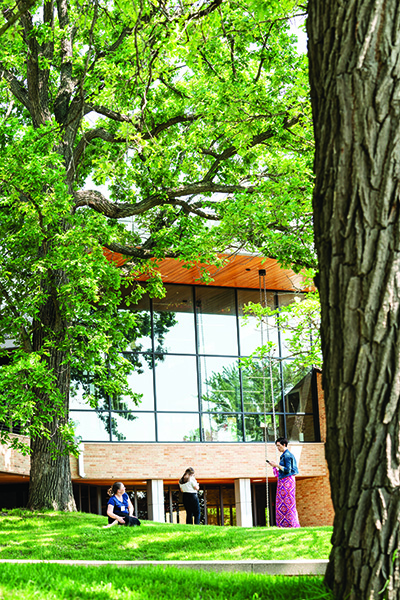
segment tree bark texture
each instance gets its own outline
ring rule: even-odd
[[[60,446],[60,439],[55,427],[57,423],[55,421],[51,429],[54,435],[51,441],[45,438],[35,438],[31,440],[31,447],[32,451],[31,462],[29,495],[28,506],[30,509],[37,510],[49,509],[63,511],[75,511],[76,507],[72,487],[69,455],[61,455],[53,458],[50,452],[50,444],[52,443]]]
[[[323,381],[327,415],[327,455],[335,513],[333,545],[325,580],[336,598],[353,600],[385,598],[400,598],[399,545],[400,483],[400,336],[400,224],[399,219],[400,133],[400,4],[397,0],[310,0],[308,24],[311,92],[316,145],[315,167],[316,181],[313,201],[315,236],[319,265],[318,283],[322,308],[322,338],[324,361]]]
[[[48,298],[41,311],[40,318],[34,327],[33,344],[34,351],[41,351],[50,343],[50,348],[47,359],[49,373],[55,373],[57,388],[64,415],[62,416],[55,415],[50,421],[47,426],[50,436],[38,436],[31,439],[31,462],[28,507],[32,509],[50,509],[64,511],[72,511],[76,510],[72,487],[69,454],[61,437],[59,427],[68,421],[70,378],[70,368],[65,351],[59,349],[68,330],[68,322],[62,318],[56,291],[58,286],[65,278],[65,273],[58,271],[48,274],[53,285],[47,280],[43,285]],[[52,401],[45,393],[38,392],[37,410],[44,415],[49,414],[53,410]]]

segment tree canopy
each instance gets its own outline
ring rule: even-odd
[[[128,304],[140,297],[144,288],[135,282],[139,273],[147,273],[149,294],[163,294],[156,262],[165,257],[179,258],[188,263],[218,261],[222,252],[255,251],[297,268],[314,266],[310,196],[312,181],[312,137],[305,56],[298,55],[289,28],[289,17],[296,13],[294,1],[217,0],[183,3],[122,0],[114,1],[42,0],[32,4],[20,0],[13,9],[0,0],[5,23],[13,24],[3,33],[0,54],[0,303],[0,344],[11,338],[16,348],[0,372],[0,392],[5,400],[0,409],[0,421],[16,421],[32,439],[42,440],[41,450],[31,440],[33,487],[43,471],[35,457],[63,455],[73,449],[73,431],[67,422],[71,368],[90,373],[94,384],[112,394],[127,393],[126,375],[133,366],[123,356],[128,332],[141,326],[132,312],[117,310],[123,296]],[[104,259],[104,249],[123,254],[126,262],[121,266]],[[0,433],[7,441],[7,430]]]

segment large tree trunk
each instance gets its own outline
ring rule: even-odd
[[[350,0],[344,3],[333,0],[310,0],[308,21],[310,76],[316,146],[315,168],[316,180],[314,199],[315,238],[319,263],[319,286],[322,308],[322,337],[324,360],[323,380],[327,414],[327,455],[335,513],[333,545],[325,580],[337,598],[355,599],[400,598],[399,556],[400,470],[399,424],[400,418],[400,341],[399,330],[400,308],[399,169],[400,151],[400,6],[398,0]]]
[[[34,327],[33,340],[33,350],[43,354],[43,360],[46,360],[49,374],[54,373],[56,380],[56,385],[59,395],[57,399],[62,410],[54,411],[54,402],[48,394],[37,391],[37,409],[44,417],[53,413],[53,418],[48,422],[49,438],[42,435],[31,438],[31,463],[28,507],[34,509],[49,509],[65,511],[72,511],[76,510],[72,487],[69,457],[68,450],[58,428],[68,421],[69,405],[70,373],[70,367],[66,351],[61,349],[68,329],[68,322],[62,317],[57,296],[57,292],[60,284],[65,281],[65,273],[58,271],[48,273],[48,278],[42,283],[48,298],[41,311],[40,317]]]
[[[62,511],[75,511],[76,509],[72,488],[69,455],[59,455],[54,459],[50,451],[50,442],[62,447],[62,445],[59,434],[55,432],[51,442],[45,438],[36,438],[30,441],[32,450],[28,507],[35,510],[39,510],[50,509]]]

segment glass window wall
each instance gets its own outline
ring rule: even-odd
[[[254,442],[275,442],[276,437],[285,437],[284,419],[283,415],[275,415],[275,429],[274,426],[274,419],[272,414],[258,414],[256,415],[245,415],[244,419],[245,425],[245,438],[247,442],[253,441]]]
[[[263,336],[264,345],[269,340],[273,345],[272,356],[279,356],[279,346],[277,320],[275,316],[263,318],[262,328],[259,318],[246,312],[245,308],[250,302],[256,304],[260,303],[260,295],[259,291],[253,290],[237,290],[238,302],[239,325],[240,341],[240,350],[242,356],[247,356],[253,354],[256,348],[261,346],[261,333]],[[276,307],[276,299],[274,293],[268,292],[266,295],[267,306],[273,311]]]
[[[205,357],[203,356],[199,358],[200,384],[200,390],[202,405],[204,411],[232,412],[241,411],[241,403],[239,366],[238,361],[227,358]]]
[[[151,323],[150,300],[148,296],[144,294],[135,308],[136,326],[135,331],[130,332],[131,336],[130,349],[135,352],[143,351],[141,352],[152,351],[152,330]],[[123,306],[122,310],[128,310],[132,309],[132,306],[128,307]]]
[[[114,410],[125,410],[154,411],[154,394],[152,360],[152,355],[146,355],[140,354],[136,362],[137,368],[128,377],[128,384],[133,392],[142,396],[138,405],[128,396],[123,396],[119,398],[115,398],[111,399],[111,408]]]
[[[85,441],[110,441],[110,412],[80,411],[70,411],[70,418],[75,424],[76,436],[80,437]]]
[[[197,320],[199,353],[210,355],[238,355],[236,310],[235,299],[235,293],[233,289],[220,288],[198,287],[196,290],[196,308]]]
[[[156,388],[157,410],[164,411],[198,411],[198,394],[197,377],[196,360],[195,356],[187,356],[165,355],[157,361],[155,370],[156,378]]]
[[[159,345],[156,351],[191,354],[195,354],[195,327],[193,307],[193,290],[191,286],[166,285],[166,296],[161,299],[153,299],[153,305],[155,328],[155,334],[159,333]]]
[[[130,411],[128,412],[111,412],[112,434],[112,441],[128,441],[132,442],[147,441],[156,441],[155,430],[155,417],[154,413],[135,413]]]
[[[241,414],[229,414],[221,413],[217,414],[213,413],[203,413],[202,418],[202,428],[203,440],[206,442],[236,442],[243,441],[243,422]]]
[[[241,367],[242,377],[244,412],[272,412],[274,407],[275,412],[283,412],[281,366],[280,361],[267,359],[259,360],[254,359],[250,367]]]
[[[85,441],[156,442],[261,442],[274,442],[275,435],[288,437],[292,441],[319,441],[315,375],[306,369],[299,368],[290,357],[282,358],[286,353],[282,345],[285,339],[276,316],[268,317],[269,340],[275,345],[271,357],[247,359],[262,343],[258,319],[252,316],[243,324],[246,303],[259,303],[260,297],[258,290],[240,290],[212,287],[168,284],[165,299],[150,299],[145,295],[136,307],[123,306],[122,310],[135,310],[138,330],[132,335],[131,350],[123,354],[135,367],[128,379],[133,392],[142,396],[138,406],[129,396],[111,397],[97,392],[98,402],[97,411],[91,410],[83,400],[83,392],[95,393],[90,377],[84,374],[77,378],[77,394],[71,397],[71,417],[77,424],[77,434]],[[267,292],[267,304],[272,308],[284,306],[299,294]],[[266,324],[264,319],[263,342],[267,343]]]
[[[199,417],[198,413],[158,413],[157,417],[158,429],[158,440],[165,442],[187,442],[200,441]]]

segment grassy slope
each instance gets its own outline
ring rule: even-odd
[[[324,588],[321,577],[271,577],[238,573],[214,573],[179,570],[174,568],[146,567],[138,569],[105,567],[72,567],[38,564],[40,565],[0,565],[0,600],[122,600],[221,600],[329,600],[333,598]]]
[[[275,560],[328,558],[332,528],[326,527],[293,529],[285,530],[274,528],[252,528],[174,525],[143,522],[141,527],[129,528],[116,526],[109,529],[101,528],[106,522],[105,517],[80,513],[33,513],[16,509],[0,513],[0,558],[62,559],[93,560],[217,560],[266,559]]]

